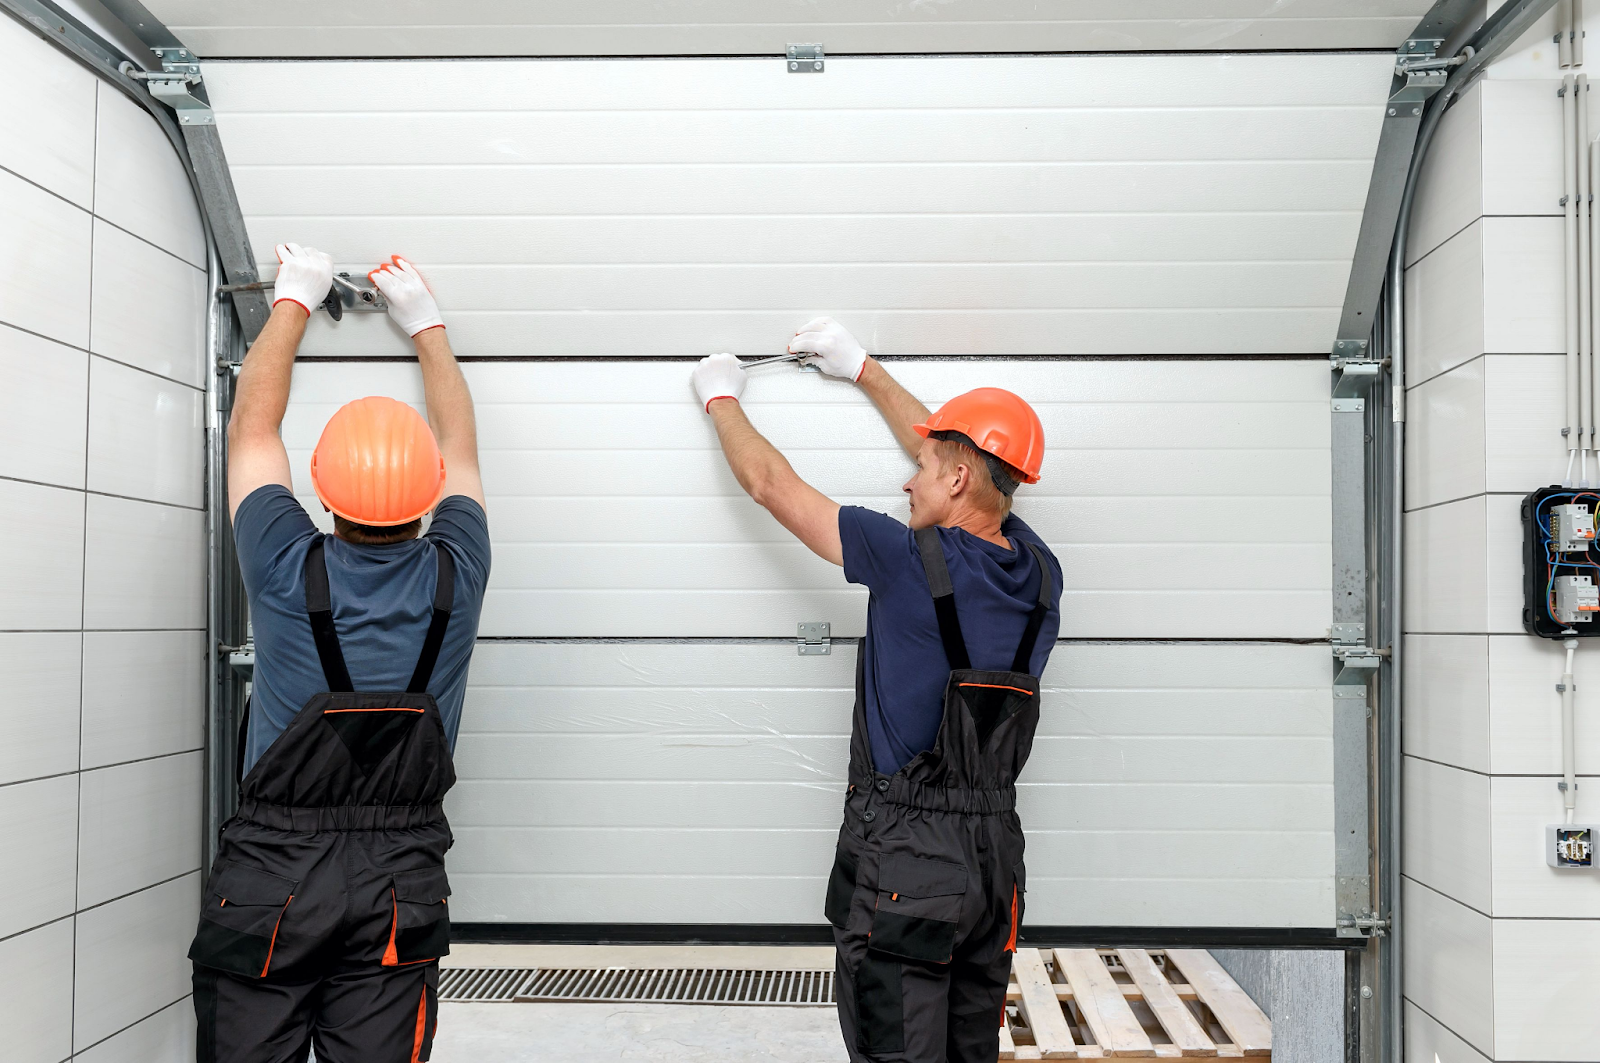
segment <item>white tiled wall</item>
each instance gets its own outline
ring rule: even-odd
[[[145,112],[8,17],[0,16],[0,51],[25,71],[30,91],[0,109],[0,518],[0,865],[15,869],[0,916],[0,1023],[7,1031],[7,1056],[28,1063],[55,1063],[75,1056],[103,1063],[181,1063],[194,1055],[186,952],[197,902],[200,850],[204,595],[203,517],[205,273],[199,216],[174,148]]]
[[[1591,875],[1559,873],[1546,866],[1541,847],[1546,824],[1560,822],[1560,646],[1522,633],[1520,497],[1564,475],[1564,336],[1559,75],[1546,24],[1536,29],[1446,116],[1423,180],[1408,256],[1407,627],[1404,813],[1408,1058],[1428,1062],[1600,1060],[1600,1028],[1590,1005],[1600,936],[1600,889]],[[1586,641],[1577,658],[1579,822],[1600,821],[1600,645]]]

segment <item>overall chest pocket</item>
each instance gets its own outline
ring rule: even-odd
[[[389,941],[381,965],[392,966],[429,961],[449,954],[450,932],[447,898],[451,892],[444,867],[438,866],[394,874],[392,882],[393,919]]]
[[[920,962],[945,963],[951,960],[969,876],[966,866],[940,860],[902,855],[885,856],[879,865],[878,894],[868,949],[887,956]]]
[[[208,889],[195,938],[189,951],[189,958],[200,965],[249,977],[261,978],[267,975],[284,915],[293,899],[296,882],[264,871],[237,864],[225,863],[219,867]]]

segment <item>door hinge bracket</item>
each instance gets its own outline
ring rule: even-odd
[[[797,651],[799,655],[831,655],[831,622],[820,621],[818,622],[800,622],[797,626]]]
[[[825,68],[825,57],[822,43],[792,43],[787,46],[787,63],[789,73],[822,73]]]
[[[215,116],[209,103],[194,92],[194,87],[201,85],[202,77],[197,57],[187,49],[176,47],[159,47],[151,49],[161,61],[161,70],[137,75],[146,81],[151,96],[172,109],[181,125],[215,125]]]

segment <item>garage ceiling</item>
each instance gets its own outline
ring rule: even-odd
[[[150,11],[202,57],[316,57],[746,55],[781,54],[788,42],[821,41],[829,54],[921,53],[1193,51],[1386,49],[1396,47],[1431,5],[1431,0],[950,0],[552,0],[350,0],[146,0]]]

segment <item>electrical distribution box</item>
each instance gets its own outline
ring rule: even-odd
[[[1594,849],[1595,827],[1588,825],[1567,825],[1546,826],[1546,858],[1549,866],[1564,869],[1590,869],[1594,867]]]
[[[1523,627],[1531,634],[1552,639],[1600,635],[1600,550],[1595,550],[1596,510],[1600,508],[1600,492],[1552,486],[1535,491],[1524,498],[1521,509],[1524,532],[1524,594]]]

